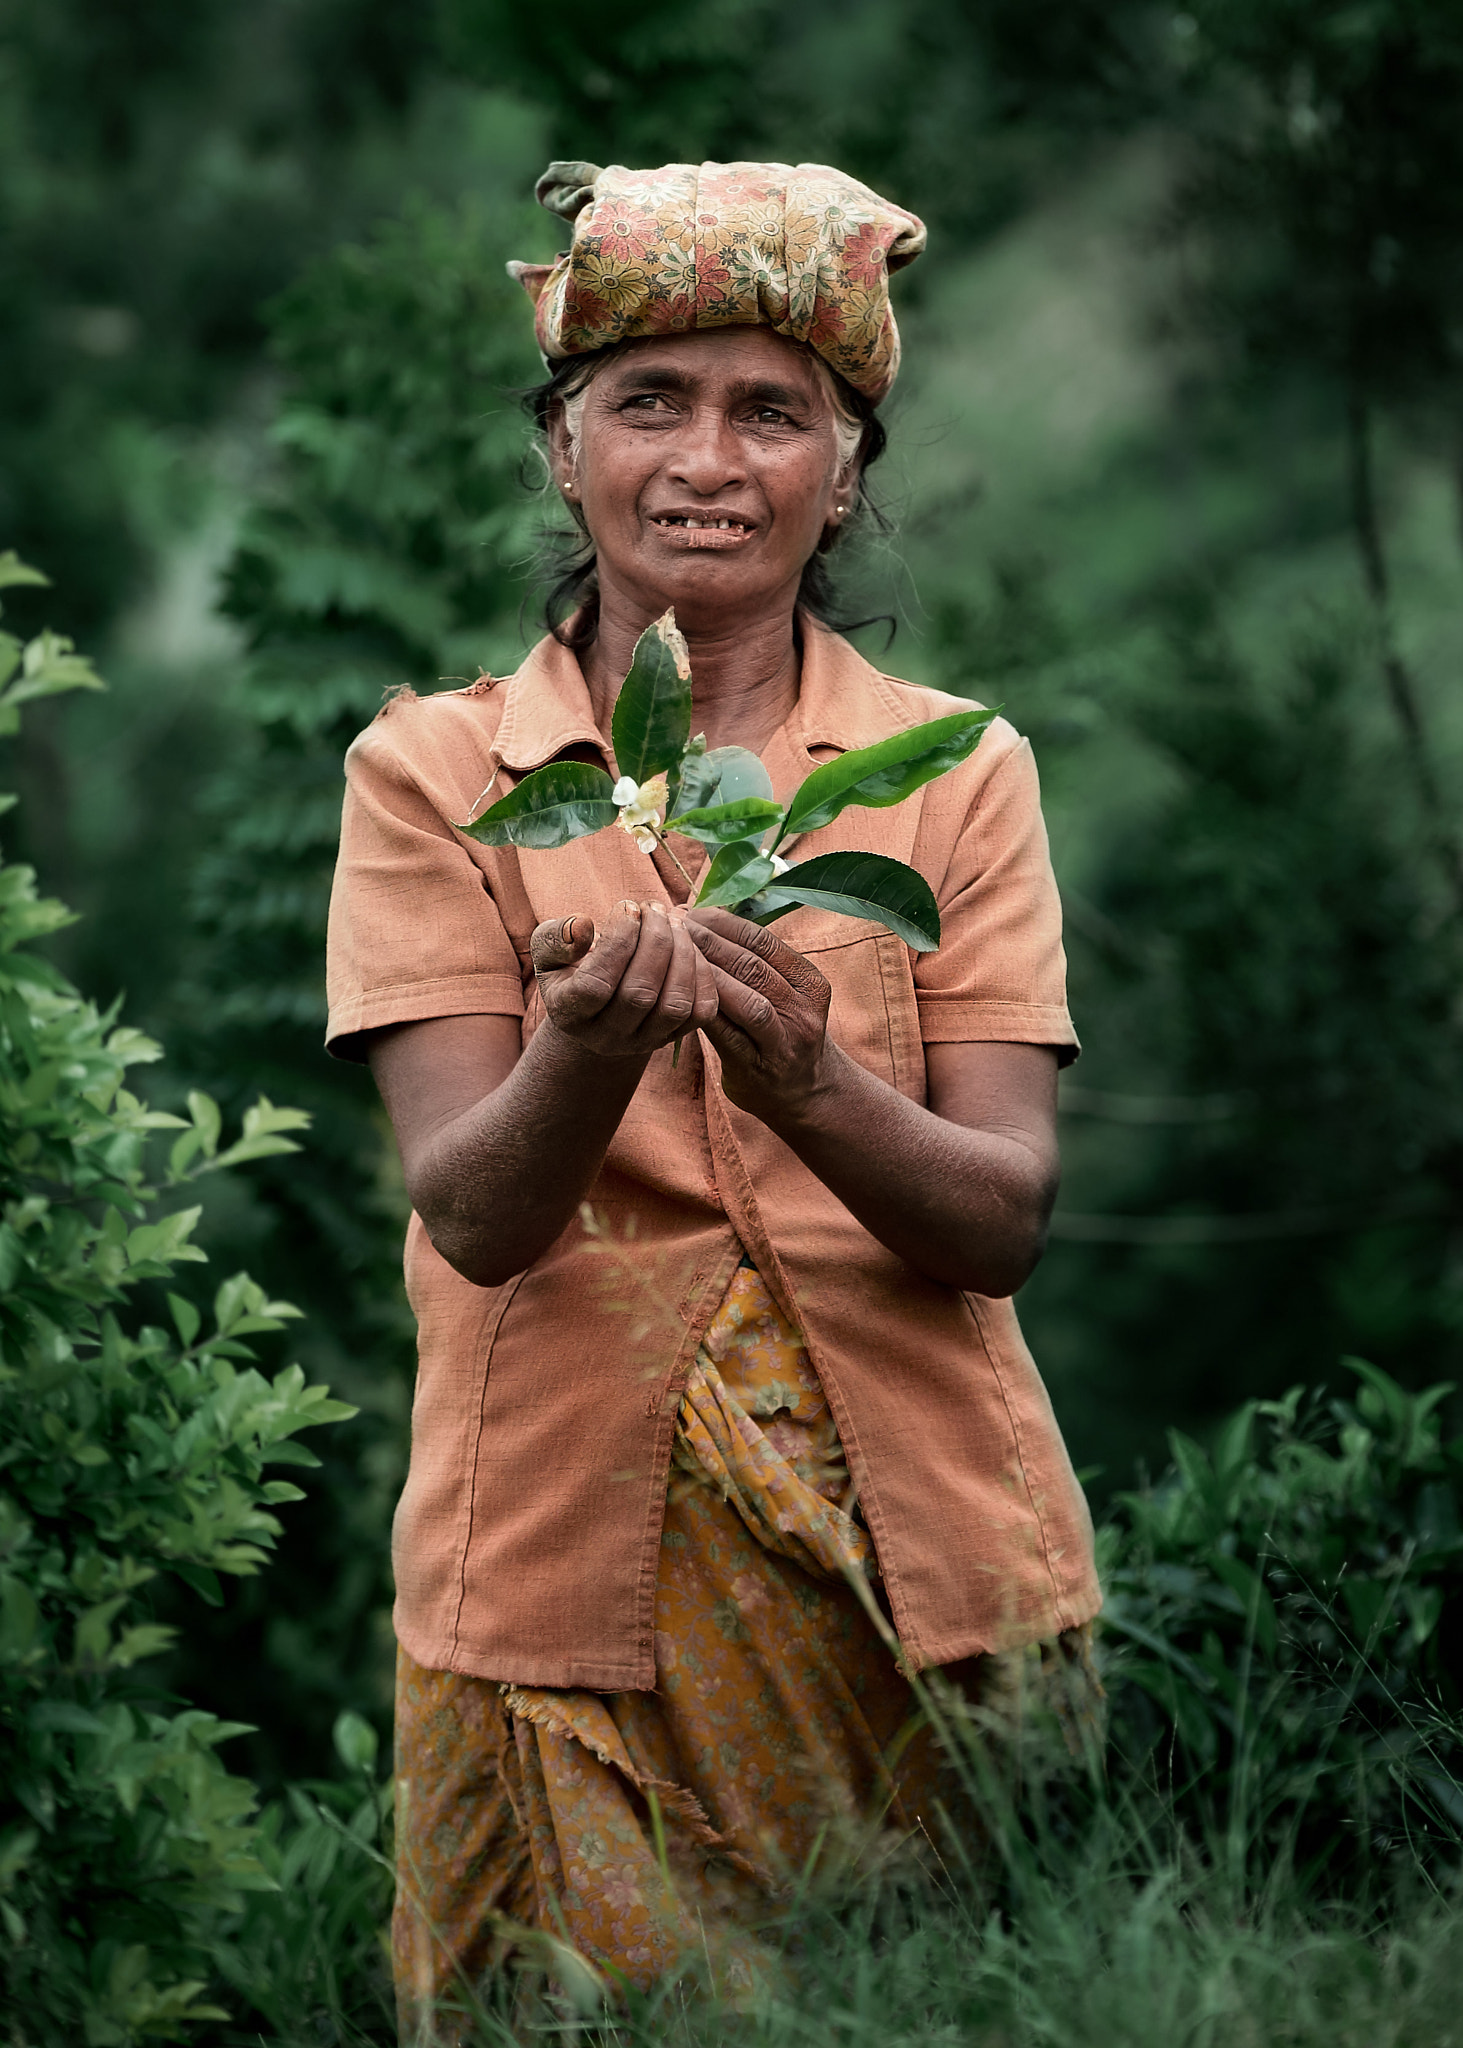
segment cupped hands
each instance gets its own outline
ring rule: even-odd
[[[601,929],[584,914],[540,923],[531,936],[531,956],[547,1015],[560,1033],[603,1058],[645,1057],[693,1028],[708,1028],[717,1014],[718,1000],[714,971],[690,938],[685,907],[622,900]]]

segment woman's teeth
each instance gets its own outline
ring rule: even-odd
[[[705,515],[665,515],[653,521],[667,540],[679,548],[722,550],[731,549],[750,539],[756,529],[733,518]]]

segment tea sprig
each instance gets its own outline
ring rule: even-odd
[[[708,749],[703,735],[691,736],[692,694],[689,653],[670,610],[641,636],[615,706],[611,731],[619,779],[596,765],[555,761],[525,776],[505,798],[457,828],[480,843],[548,850],[617,824],[649,855],[663,845],[690,888],[696,888],[667,842],[671,831],[701,842],[713,854],[695,901],[728,908],[764,926],[800,907],[813,907],[883,924],[917,951],[935,950],[940,942],[939,909],[925,879],[905,863],[873,853],[833,852],[791,864],[777,849],[791,839],[823,827],[851,806],[890,807],[969,757],[998,711],[976,707],[916,726],[815,768],[785,807],[776,801],[766,769],[756,754],[734,745]]]

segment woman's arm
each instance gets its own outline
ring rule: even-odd
[[[732,1101],[767,1124],[881,1242],[931,1278],[984,1295],[1009,1296],[1029,1275],[1040,1256],[1059,1177],[1055,1132],[1056,1056],[1048,1047],[1001,1043],[934,1044],[926,1049],[930,1108],[921,1107],[853,1061],[826,1036],[829,985],[813,965],[769,931],[722,910],[694,911],[689,929],[716,976],[719,1014],[701,1027],[722,1058],[724,1090]]]
[[[518,1019],[488,1016],[431,1019],[375,1033],[367,1055],[397,1136],[408,1194],[436,1249],[466,1278],[484,1287],[500,1284],[532,1263],[562,1232],[587,1194],[652,1053],[683,1031],[709,1022],[717,1004],[711,972],[689,939],[683,910],[625,902],[600,934],[584,916],[541,924],[532,936],[533,960],[548,1017],[521,1053]]]

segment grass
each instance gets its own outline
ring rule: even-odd
[[[950,1742],[982,1808],[989,1853],[965,1858],[968,1827],[942,1853],[882,1855],[811,1887],[763,1931],[781,1960],[735,1996],[715,1995],[694,1972],[606,2009],[590,1977],[550,1940],[519,1955],[454,2035],[451,2048],[506,2048],[521,2042],[579,2042],[586,2048],[955,2048],[1128,2048],[1463,2048],[1463,1896],[1455,1879],[1404,1866],[1371,1898],[1329,1896],[1322,1872],[1306,1883],[1283,1855],[1265,1867],[1227,1827],[1196,1841],[1151,1778],[1122,1760],[1105,1782],[1069,1769],[1054,1795],[1015,1800],[963,1755],[958,1731]],[[253,2004],[250,2024],[221,2027],[209,2048],[385,2048],[396,2041],[382,1928],[391,1890],[378,1802],[335,1786],[300,1794],[272,1823],[281,1893],[255,1897],[228,1961],[236,2013]]]
[[[1463,2048],[1463,1664],[1463,1444],[1442,1439],[1443,1388],[1412,1396],[1371,1366],[1352,1360],[1353,1395],[1293,1394],[1239,1411],[1209,1450],[1175,1436],[1173,1468],[1158,1485],[1120,1498],[1101,1536],[1108,1600],[1102,1650],[1113,1715],[1108,1752],[1076,1764],[1037,1723],[1004,1751],[934,1683],[925,1695],[947,1759],[952,1795],[939,1847],[864,1841],[805,1884],[760,1931],[771,1962],[732,1996],[687,1973],[608,2006],[593,1971],[550,1935],[531,1934],[445,2042],[460,2048],[571,2040],[590,2048],[955,2048],[1454,2048]],[[391,1893],[389,1786],[376,1782],[371,1731],[350,1715],[336,1731],[342,1777],[292,1793],[268,1815],[266,1858],[279,1889],[249,1896],[217,1960],[234,2018],[203,2035],[200,2048],[385,2048],[396,2041],[384,1931]]]

